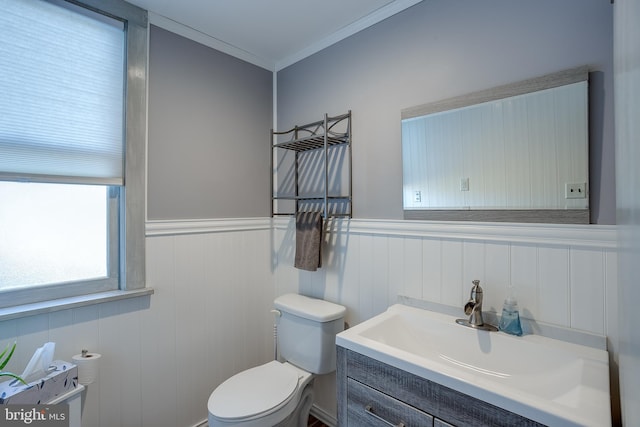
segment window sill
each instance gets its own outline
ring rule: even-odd
[[[108,302],[151,295],[155,292],[152,287],[133,290],[118,290],[65,298],[4,308],[0,308],[0,321],[8,320],[69,309]]]

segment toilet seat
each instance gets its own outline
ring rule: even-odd
[[[299,371],[292,366],[276,361],[272,361],[262,365],[236,374],[217,387],[211,395],[208,402],[208,410],[210,415],[221,421],[234,421],[254,419],[263,417],[278,410],[287,404],[295,395],[298,389],[300,380]]]

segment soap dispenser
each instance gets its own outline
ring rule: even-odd
[[[501,318],[499,324],[499,330],[510,334],[519,336],[523,335],[521,323],[517,304],[517,300],[514,294],[512,286],[511,288],[510,286],[508,295],[504,302]]]

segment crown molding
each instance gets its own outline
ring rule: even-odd
[[[301,50],[296,53],[276,62],[275,67],[275,72],[285,68],[330,46],[386,19],[410,7],[423,1],[424,0],[396,0],[343,28],[333,33],[327,37]]]
[[[148,14],[150,24],[164,29],[209,47],[270,71],[274,71],[275,67],[275,63],[271,61],[256,56],[246,51],[209,35],[159,14],[149,11]]]

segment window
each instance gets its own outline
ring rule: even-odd
[[[109,225],[108,190],[103,186],[0,182],[0,200],[5,201],[0,207],[0,234],[2,241],[0,248],[0,291],[12,290],[57,283],[102,279],[110,276],[109,268],[110,262],[107,249],[109,244],[108,231]]]
[[[4,59],[0,66],[0,185],[0,308],[116,289],[130,290],[144,287],[144,149],[146,113],[146,12],[120,0],[85,0],[87,4],[57,0],[0,0],[0,34],[2,38],[0,53]]]

